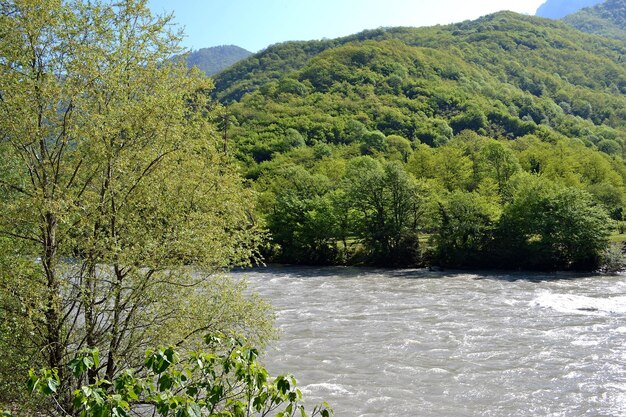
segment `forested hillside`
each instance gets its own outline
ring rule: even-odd
[[[592,7],[583,9],[576,13],[566,16],[563,20],[572,26],[584,32],[596,34],[609,37],[626,42],[626,0],[608,0],[603,3]]]
[[[583,8],[596,5],[602,2],[604,0],[548,0],[539,7],[536,13],[537,16],[554,19],[558,19],[575,12]]]
[[[252,53],[244,49],[234,45],[224,45],[208,48],[204,48],[190,52],[187,56],[186,60],[188,67],[197,67],[207,75],[211,76],[252,55]]]
[[[334,40],[277,44],[217,75],[215,96],[230,104],[227,140],[262,196],[260,210],[272,234],[274,243],[267,251],[270,260],[307,263],[369,263],[403,265],[427,262],[447,265],[540,268],[590,268],[598,265],[614,220],[622,220],[626,172],[623,161],[626,132],[626,65],[621,58],[626,52],[624,43],[582,33],[560,22],[502,12],[471,21],[440,27],[380,29]]]

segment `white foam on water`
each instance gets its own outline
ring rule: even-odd
[[[451,371],[442,368],[434,367],[435,368],[431,368],[426,371],[432,374],[449,374],[450,372]]]
[[[319,383],[315,384],[310,384],[302,387],[301,391],[305,394],[319,393],[322,392],[325,394],[333,396],[346,395],[352,395],[353,393],[348,390],[343,386],[339,384],[329,383]]]
[[[575,340],[570,343],[573,345],[587,347],[597,346],[602,341],[598,340],[580,339],[579,340]]]
[[[626,393],[626,382],[621,383],[619,382],[611,382],[607,384],[606,383],[606,388],[609,388],[614,389],[620,391],[622,391]]]
[[[568,294],[557,294],[546,292],[533,299],[530,305],[546,308],[550,308],[562,313],[594,315],[617,314],[626,314],[626,296],[618,296],[602,298]]]
[[[389,402],[395,400],[391,397],[387,396],[382,396],[378,397],[375,397],[367,399],[366,404],[371,404],[381,402]]]

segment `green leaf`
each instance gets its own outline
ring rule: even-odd
[[[39,377],[36,374],[32,368],[30,371],[29,369],[29,378],[27,382],[27,386],[32,395],[35,391],[39,387],[40,381]]]
[[[81,388],[83,393],[85,396],[86,397],[91,397],[92,393],[93,395],[93,390],[91,387],[87,386],[84,386]]]
[[[50,393],[56,393],[58,388],[60,384],[60,382],[56,379],[52,377],[49,377],[47,380],[47,388],[49,389]]]
[[[158,387],[160,391],[163,391],[168,390],[173,386],[174,382],[173,378],[166,374],[162,374],[158,382]]]
[[[201,415],[201,411],[200,407],[197,404],[193,403],[192,404],[188,404],[186,408],[186,414],[190,417],[202,417]]]
[[[290,384],[288,380],[287,381],[284,377],[280,377],[277,381],[277,388],[283,395],[287,393],[290,389]]]

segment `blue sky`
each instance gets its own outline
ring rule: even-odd
[[[182,46],[192,49],[228,44],[233,44],[255,52],[271,44],[291,40],[306,40],[337,37],[383,26],[423,26],[456,22],[475,18],[500,10],[510,10],[531,15],[546,0],[149,0],[149,4],[154,13],[175,12],[175,22],[184,27],[186,37]]]

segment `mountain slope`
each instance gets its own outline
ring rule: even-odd
[[[186,60],[189,67],[197,67],[209,76],[216,74],[243,59],[249,57],[252,53],[240,47],[232,45],[224,45],[213,47],[200,49],[189,53]]]
[[[483,265],[505,267],[572,267],[573,262],[553,263],[563,245],[560,240],[552,252],[545,248],[552,236],[541,237],[537,230],[513,232],[515,245],[498,233],[512,230],[506,219],[525,211],[527,202],[511,206],[517,196],[557,191],[566,213],[573,200],[588,201],[590,212],[606,210],[615,220],[622,220],[626,199],[626,167],[623,162],[626,146],[626,64],[619,58],[626,53],[625,43],[583,33],[559,21],[504,12],[453,25],[424,28],[397,28],[369,31],[336,40],[279,44],[249,58],[217,75],[214,96],[226,104],[229,124],[222,127],[227,150],[239,159],[243,170],[259,193],[259,209],[274,240],[264,255],[277,262],[420,264],[419,233],[433,237],[433,258],[447,265]],[[545,207],[528,209],[529,216],[515,224],[526,225],[536,212],[556,213],[551,202]],[[536,246],[535,255],[521,255],[522,249],[502,253],[500,248]],[[560,227],[571,223],[559,217],[549,223]],[[572,234],[557,232],[572,247]]]
[[[609,37],[626,42],[626,0],[608,0],[603,3],[595,6],[583,9],[573,14],[566,16],[563,21],[576,28],[582,31]]]
[[[367,31],[348,37],[325,41],[291,42],[275,45],[236,64],[216,77],[215,97],[225,102],[233,101],[273,80],[278,80],[291,72],[303,68],[314,57],[326,50],[349,44],[356,45],[368,41],[397,40],[407,45],[444,50],[457,49],[463,59],[492,69],[494,74],[498,74],[501,81],[517,84],[524,78],[507,68],[508,62],[515,62],[524,67],[532,63],[533,69],[545,72],[547,77],[564,71],[576,73],[567,80],[575,85],[582,83],[591,88],[599,87],[599,80],[616,85],[621,81],[591,74],[599,69],[606,68],[604,64],[590,68],[586,60],[606,60],[609,66],[620,65],[619,58],[626,49],[623,44],[586,37],[579,32],[558,21],[548,21],[509,12],[502,12],[479,19],[448,26],[439,26],[428,28],[396,28]],[[555,57],[565,60],[556,65]]]
[[[554,19],[558,19],[575,12],[583,8],[596,5],[602,2],[604,0],[548,0],[539,7],[536,13],[537,16]]]
[[[400,28],[365,32],[350,37],[320,42],[297,42],[275,45],[233,66],[217,76],[215,96],[228,104],[237,120],[232,136],[238,144],[240,158],[251,163],[264,161],[290,147],[285,141],[302,141],[311,146],[317,143],[343,144],[351,142],[350,126],[356,121],[369,131],[377,131],[436,146],[464,129],[469,129],[494,138],[514,138],[533,133],[551,142],[560,137],[576,137],[590,147],[595,147],[605,139],[621,146],[626,138],[626,64],[619,58],[626,55],[626,45],[619,42],[584,34],[560,22],[519,15],[511,12],[502,12],[469,22],[429,28]]]

